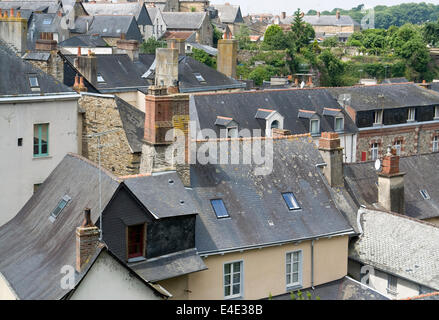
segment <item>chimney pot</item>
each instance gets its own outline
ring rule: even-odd
[[[11,18],[14,17],[14,10],[12,7],[10,10],[10,16]]]
[[[81,226],[76,229],[76,272],[82,272],[84,267],[88,264],[90,260],[96,252],[99,244],[99,237],[100,233],[98,228],[95,226],[91,220],[89,208],[85,208],[84,213],[84,220]]]
[[[81,56],[81,48],[82,47],[78,46],[77,55],[78,57]]]

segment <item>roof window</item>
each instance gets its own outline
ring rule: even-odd
[[[50,25],[52,23],[52,19],[49,18],[45,18],[43,21],[43,25]]]
[[[71,200],[71,197],[67,195],[65,195],[59,202],[55,208],[51,213],[49,220],[53,222],[59,215]]]
[[[286,204],[290,211],[291,210],[296,210],[300,209],[300,207],[293,193],[291,192],[285,192],[287,193],[282,193],[282,195]]]
[[[209,201],[211,201],[211,204],[218,219],[219,218],[224,218],[229,217],[228,211],[227,210],[222,199],[213,199]]]
[[[425,200],[429,200],[431,199],[427,191],[428,190],[423,189],[421,190],[420,191],[420,192],[422,196]]]
[[[101,74],[98,74],[97,77],[97,82],[102,83],[106,82],[105,81],[105,80]]]
[[[199,73],[194,73],[194,75],[196,78],[200,83],[204,83],[206,82],[202,75]]]

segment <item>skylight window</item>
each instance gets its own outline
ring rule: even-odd
[[[55,208],[52,212],[49,218],[52,222],[57,218],[62,211],[67,205],[70,202],[71,198],[67,195],[65,195],[59,202]]]
[[[219,218],[224,218],[229,217],[228,211],[227,210],[222,199],[213,199],[212,201],[211,199],[211,204],[218,219]]]
[[[104,33],[108,31],[107,27],[106,29],[105,27],[103,30]]]
[[[97,82],[101,83],[105,82],[105,80],[101,74],[98,74],[97,77]]]
[[[43,25],[50,25],[52,23],[52,19],[49,18],[45,18],[43,21]]]
[[[423,189],[421,190],[420,191],[420,192],[422,196],[425,200],[429,200],[431,199],[427,191],[428,190]]]
[[[194,73],[194,75],[196,78],[200,83],[204,83],[206,82],[202,75],[199,73]]]
[[[29,76],[29,80],[31,88],[38,88],[39,86],[38,78],[35,76]]]
[[[291,192],[286,192],[288,193],[283,193],[282,195],[286,203],[289,210],[296,210],[300,209],[300,207],[293,193]]]

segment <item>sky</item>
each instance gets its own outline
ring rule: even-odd
[[[411,0],[407,1],[401,0],[331,0],[333,1],[315,0],[300,1],[294,0],[218,0],[210,0],[211,4],[223,4],[228,1],[231,4],[240,5],[242,13],[244,16],[250,13],[272,13],[278,15],[283,11],[287,12],[287,15],[292,15],[299,7],[302,11],[306,12],[311,9],[314,9],[318,11],[331,10],[334,8],[350,9],[359,5],[360,4],[365,4],[366,8],[373,7],[377,5],[385,5],[389,6],[404,3],[416,2],[417,3],[424,2],[439,5],[439,0]]]

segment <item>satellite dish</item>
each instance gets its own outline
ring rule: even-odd
[[[376,159],[375,163],[375,167],[376,171],[379,171],[381,168],[381,163],[380,159]]]

